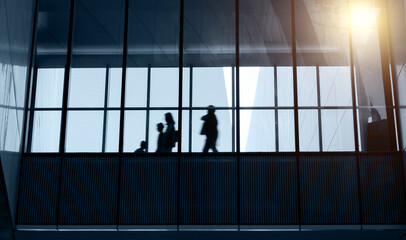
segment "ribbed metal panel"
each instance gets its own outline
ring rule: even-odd
[[[115,224],[116,222],[118,175],[118,157],[84,156],[76,157],[65,157],[63,161],[63,166],[61,190],[60,209],[60,224],[84,224],[88,225],[95,224]]]
[[[297,179],[296,160],[295,156],[274,156],[270,157],[260,156],[242,156],[240,161],[241,200],[240,204],[241,210],[241,224],[257,225],[290,224],[298,224],[298,206]]]
[[[301,209],[302,224],[360,224],[358,197],[357,170],[356,157],[348,155],[327,155],[325,156],[303,156],[299,158],[300,170]]]
[[[232,156],[219,156],[213,155],[211,156],[194,156],[182,158],[181,165],[181,182],[180,217],[181,224],[187,225],[188,224],[196,225],[200,224],[204,225],[217,224],[237,224],[237,177],[236,158]]]
[[[56,224],[56,214],[58,191],[58,182],[59,174],[60,158],[56,156],[42,156],[40,157],[24,157],[22,162],[21,183],[19,209],[18,224],[37,224],[52,225]]]
[[[178,170],[177,157],[153,156],[132,156],[123,158],[120,202],[120,224],[127,225],[173,225],[177,224],[177,205],[178,183]]]
[[[383,155],[379,156],[360,156],[360,169],[364,222],[367,224],[392,224],[405,223],[406,221],[405,200],[405,193],[403,187],[401,157],[396,155]]]

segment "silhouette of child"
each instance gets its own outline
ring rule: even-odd
[[[145,150],[147,145],[145,141],[141,141],[140,145],[140,149],[139,147],[135,152],[136,153],[145,153]]]
[[[157,153],[164,152],[165,136],[165,134],[163,132],[164,127],[163,123],[158,123],[157,125],[157,129],[159,133],[157,145],[157,149],[156,151]]]

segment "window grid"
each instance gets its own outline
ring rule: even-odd
[[[193,110],[205,110],[205,107],[192,107],[193,71],[193,66],[189,66],[190,72],[189,103],[189,107],[150,107],[150,84],[151,66],[148,67],[147,92],[147,107],[108,107],[109,66],[106,66],[106,73],[105,92],[104,107],[100,108],[74,107],[67,106],[69,82],[70,71],[72,48],[72,25],[73,21],[70,22],[69,31],[70,40],[68,44],[67,65],[65,69],[65,83],[62,108],[35,108],[35,97],[38,67],[35,67],[32,84],[31,102],[28,111],[30,112],[27,130],[28,139],[26,149],[27,153],[31,151],[33,121],[35,113],[41,111],[61,111],[62,113],[60,152],[64,152],[65,145],[66,123],[66,116],[69,111],[103,111],[103,129],[102,152],[105,152],[106,132],[106,120],[108,111],[117,110],[123,111],[134,110],[146,111],[146,130],[145,139],[149,143],[149,115],[151,110],[178,110],[181,117],[183,110],[189,111],[189,136],[188,151],[191,152],[193,140],[192,131],[192,122]],[[278,116],[280,110],[295,110],[295,119],[299,110],[317,110],[318,114],[319,144],[319,151],[323,151],[322,120],[321,111],[331,109],[340,109],[355,110],[355,113],[358,109],[369,108],[364,106],[354,106],[354,102],[351,106],[321,106],[320,99],[320,79],[319,66],[315,66],[317,74],[317,106],[311,106],[305,107],[296,105],[291,107],[278,106],[277,89],[278,89],[277,78],[277,70],[278,66],[274,66],[274,85],[275,91],[274,100],[275,106],[259,107],[240,107],[237,99],[237,106],[235,106],[235,93],[236,87],[234,84],[239,81],[239,66],[232,67],[232,107],[217,107],[218,110],[232,110],[232,152],[235,152],[235,144],[237,144],[237,153],[241,141],[235,141],[239,133],[238,128],[241,126],[235,126],[235,117],[239,118],[239,110],[274,110],[275,118],[275,148],[277,153],[279,150],[279,139]],[[351,50],[351,66],[354,66],[352,59],[351,31],[349,31],[350,36],[349,43]],[[296,78],[296,72],[297,66],[293,63],[293,77]],[[292,51],[294,57],[297,49],[293,42]],[[395,106],[384,106],[387,110],[392,109],[396,110]],[[180,98],[183,92],[181,88],[179,94]],[[295,14],[293,6],[291,16]],[[71,18],[73,18],[74,11],[71,11]],[[352,79],[354,68],[351,67]],[[123,76],[125,76],[125,69],[123,66]],[[123,141],[122,133],[119,141]],[[128,26],[125,30],[125,35],[127,34]],[[296,128],[296,138],[298,138],[298,133]],[[128,16],[125,24],[128,25]],[[237,71],[237,76],[235,76],[235,68]],[[125,92],[121,92],[122,98]],[[356,113],[352,118],[356,119]],[[355,138],[355,144],[359,143]],[[127,55],[126,49],[123,54]],[[178,120],[180,124],[183,119]],[[123,44],[125,49],[127,44]],[[181,72],[183,67],[179,67]],[[292,26],[296,25],[293,21]],[[177,127],[182,128],[181,124]],[[183,36],[181,30],[180,36]],[[237,42],[239,37],[237,33]],[[238,64],[238,53],[237,55],[237,62]],[[238,31],[238,23],[236,26]],[[353,91],[353,98],[355,98]],[[238,49],[238,43],[236,47]]]

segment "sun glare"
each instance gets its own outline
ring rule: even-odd
[[[351,10],[351,28],[354,29],[364,29],[375,28],[377,25],[377,16],[378,10],[375,8],[368,8],[361,6],[357,6]]]

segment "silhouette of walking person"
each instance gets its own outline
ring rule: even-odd
[[[213,152],[218,152],[216,148],[216,143],[218,135],[218,131],[217,128],[218,122],[216,117],[214,113],[215,112],[215,108],[213,105],[209,105],[208,108],[208,113],[201,118],[204,121],[202,129],[200,134],[202,135],[206,135],[206,142],[203,151],[205,153],[207,153],[211,148]]]
[[[165,133],[163,132],[164,126],[162,123],[158,123],[160,124],[157,124],[157,129],[159,133],[158,137],[157,148],[156,152],[159,153],[164,152],[165,137]]]
[[[172,152],[172,149],[177,141],[177,134],[174,127],[175,123],[173,119],[172,114],[168,112],[168,113],[165,114],[165,119],[167,126],[166,130],[164,134],[165,138],[164,143],[164,152]]]
[[[147,145],[145,141],[141,141],[140,145],[140,149],[139,147],[135,152],[136,153],[145,153],[146,147]]]

